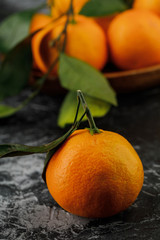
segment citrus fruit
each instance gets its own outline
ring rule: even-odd
[[[158,0],[134,0],[133,7],[133,8],[140,9],[144,9],[152,11],[159,15],[160,15],[160,1]]]
[[[100,70],[104,67],[107,61],[108,57],[107,42],[104,31],[101,28],[94,20],[80,15],[76,15],[75,18],[75,22],[70,22],[67,28],[67,38],[65,52],[70,56],[74,57],[83,61],[91,65],[97,69]],[[53,36],[56,37],[58,36],[64,27],[64,23],[56,27],[53,32]]]
[[[91,217],[95,218],[100,217],[106,217],[114,215],[130,206],[136,199],[142,187],[144,178],[143,167],[140,159],[136,152],[129,142],[125,138],[118,134],[112,132],[100,130],[102,133],[91,135],[88,129],[76,130],[61,146],[52,157],[46,170],[46,182],[50,193],[60,206],[66,210],[74,214],[85,217]]]
[[[136,69],[154,65],[160,64],[160,18],[150,11],[133,9],[132,10],[128,10],[120,14],[114,18],[109,27],[108,32],[108,39],[111,57],[114,64],[121,69]]]
[[[105,34],[98,24],[93,20],[83,16],[75,15],[75,21],[70,21],[67,26],[66,43],[65,51],[68,55],[79,59],[84,61],[89,64],[98,69],[102,69],[106,63],[108,55],[107,54],[107,46]],[[59,49],[50,46],[50,43],[60,35],[63,30],[65,26],[66,20],[66,16],[56,21],[49,24],[34,36],[32,40],[32,51],[34,60],[36,64],[41,71],[45,73],[57,57],[59,53]],[[52,73],[56,74],[57,70],[57,66]],[[31,22],[31,29],[36,29]],[[61,41],[61,46],[64,40],[63,36],[60,41]]]
[[[53,18],[56,18],[66,13],[70,6],[71,1],[69,0],[53,0],[49,1],[53,4],[51,4],[51,14]],[[73,7],[74,13],[79,13],[79,12],[85,3],[86,3],[90,0],[73,0]]]

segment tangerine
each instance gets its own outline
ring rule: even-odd
[[[71,213],[84,217],[90,217],[94,218],[101,217],[107,217],[116,214],[130,206],[136,199],[142,187],[144,175],[142,163],[137,153],[128,141],[120,135],[112,132],[101,130],[101,133],[91,135],[88,129],[76,130],[55,153],[49,162],[46,172],[46,182],[50,193],[60,206]]]
[[[108,39],[110,51],[111,58],[114,64],[121,69],[137,69],[158,64],[160,64],[160,20],[158,16],[153,13],[149,11],[143,10],[131,9],[133,10],[128,10],[120,14],[114,18],[109,27],[108,32]]]
[[[102,69],[107,61],[108,56],[107,53],[107,45],[105,35],[103,31],[95,21],[84,16],[76,15],[75,17],[75,21],[69,21],[67,28],[66,39],[66,44],[65,51],[68,55],[79,59],[84,61],[89,64],[98,69]],[[62,17],[58,21],[52,22],[34,36],[32,40],[32,51],[34,60],[36,64],[41,71],[45,73],[49,68],[53,62],[57,57],[60,51],[55,47],[50,47],[50,42],[59,36],[65,27],[66,17]],[[33,21],[31,29],[36,29],[36,26],[33,27],[35,21]],[[53,71],[53,75],[57,71],[57,67]],[[60,40],[62,41],[65,39],[63,38]],[[43,22],[43,17],[41,21]],[[52,19],[50,16],[50,20]],[[39,27],[39,23],[37,26]]]

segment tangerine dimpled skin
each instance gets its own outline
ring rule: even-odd
[[[108,217],[126,209],[128,207],[135,201],[142,187],[143,183],[144,175],[142,163],[137,153],[128,141],[120,135],[112,132],[101,130],[101,134],[95,134],[92,136],[87,129],[75,131],[65,142],[52,157],[48,165],[46,172],[46,182],[50,193],[57,203],[63,208],[69,212],[84,217],[98,218],[103,217]]]

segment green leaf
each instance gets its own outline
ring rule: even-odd
[[[90,1],[86,3],[82,9],[81,8],[80,14],[91,17],[97,17],[109,15],[126,10],[127,9],[127,5],[125,4],[123,0],[90,0]]]
[[[9,52],[4,60],[1,65],[0,72],[0,100],[3,100],[5,97],[17,95],[26,85],[29,79],[29,77],[32,65],[32,59],[31,46],[30,42],[31,36],[30,36],[19,44],[13,49]]]
[[[44,145],[38,146],[30,146],[18,144],[4,144],[0,145],[0,158],[9,157],[19,156],[24,155],[28,155],[36,153],[45,153],[57,148],[60,144],[66,140],[77,128],[77,125],[75,124],[68,130],[66,134],[65,134],[61,137],[55,140],[50,143]]]
[[[66,96],[62,105],[60,111],[58,119],[58,125],[63,128],[67,124],[72,124],[73,122],[73,118],[74,118],[77,106],[75,100],[77,95],[76,92],[70,91]],[[87,102],[88,106],[94,117],[101,117],[107,114],[110,109],[110,104],[105,102],[86,95],[85,94],[85,98]],[[80,105],[79,114],[82,115],[84,111],[82,107]],[[86,115],[83,120],[87,120],[87,119]]]
[[[2,144],[4,145],[0,145],[0,158],[9,157],[19,156],[23,155],[27,155],[35,153],[44,153],[46,152],[44,147],[42,146],[38,146],[36,147],[24,145],[18,144]]]
[[[3,118],[8,117],[12,115],[17,112],[17,108],[12,107],[7,105],[0,105],[0,118]]]
[[[2,53],[6,53],[9,51],[24,39],[28,36],[29,32],[29,27],[32,16],[37,12],[37,10],[41,8],[42,6],[41,7],[33,9],[22,11],[14,14],[6,18],[0,25],[0,50]]]
[[[94,68],[87,64],[82,61],[72,57],[70,57],[62,53],[61,53],[60,57],[59,70],[59,75],[61,84],[64,88],[75,91],[79,89],[83,91],[87,95],[112,104],[117,106],[116,95],[114,91],[105,77],[98,71]]]

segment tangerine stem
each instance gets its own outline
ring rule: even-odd
[[[70,13],[73,17],[74,13],[73,2],[73,0],[71,0],[70,2],[69,11],[68,9],[69,15]]]
[[[77,95],[81,102],[83,108],[85,112],[89,123],[90,129],[91,136],[92,135],[94,135],[96,133],[101,133],[101,132],[97,127],[95,123],[94,119],[88,106],[84,96],[81,90],[77,90]]]
[[[75,118],[73,124],[75,124],[76,123],[79,111],[80,103],[80,99],[78,97],[78,101],[77,108]]]

